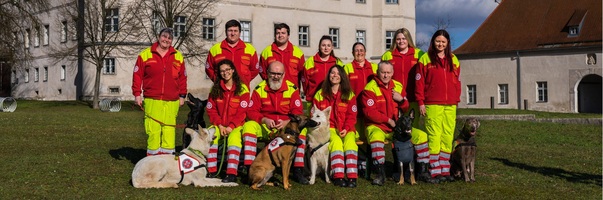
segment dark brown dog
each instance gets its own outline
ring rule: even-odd
[[[454,177],[459,178],[464,177],[465,182],[475,182],[474,174],[476,151],[475,134],[480,125],[479,121],[474,118],[470,118],[465,121],[464,126],[457,138],[454,142],[456,146],[453,152],[453,162],[451,162],[451,172]]]
[[[281,167],[282,171],[284,189],[290,190],[289,177],[290,168],[296,152],[297,148],[301,141],[298,138],[301,130],[305,127],[314,127],[318,124],[304,115],[290,115],[291,120],[287,125],[285,129],[280,131],[276,139],[272,140],[257,156],[251,166],[249,172],[249,180],[251,184],[251,188],[255,190],[263,190],[259,188],[263,185],[268,185],[273,186],[273,183],[266,183],[272,176],[277,167]]]

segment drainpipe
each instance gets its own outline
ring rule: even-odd
[[[519,51],[516,51],[517,55],[517,91],[517,107],[520,111],[522,106],[521,101],[522,97],[521,96],[521,67],[520,56]]]
[[[77,41],[77,72],[75,77],[74,84],[76,88],[76,97],[75,95],[76,100],[82,100],[83,92],[83,69],[84,69],[83,65],[83,61],[84,45],[83,47],[84,39],[84,22],[85,0],[78,0],[77,2],[78,12],[78,16],[76,24],[76,32],[78,40]]]

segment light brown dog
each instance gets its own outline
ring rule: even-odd
[[[290,115],[291,121],[287,124],[286,128],[280,131],[276,139],[272,140],[257,156],[251,166],[249,172],[249,181],[251,184],[251,188],[255,190],[263,190],[258,187],[265,185],[275,186],[273,183],[266,183],[272,176],[277,167],[281,167],[282,171],[284,189],[290,190],[289,175],[290,170],[297,148],[300,143],[298,138],[301,130],[302,129],[307,126],[316,126],[316,122],[312,121],[306,115]]]
[[[454,177],[459,178],[463,176],[465,182],[475,182],[474,172],[475,166],[476,149],[475,136],[476,132],[480,125],[478,120],[474,118],[470,118],[465,121],[464,126],[457,138],[454,142],[456,145],[452,156],[454,160],[451,164],[451,173]]]

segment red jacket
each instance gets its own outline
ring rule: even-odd
[[[140,96],[143,90],[144,92],[144,97],[153,99],[171,101],[178,100],[179,96],[183,96],[187,94],[187,78],[182,54],[172,47],[170,47],[164,58],[156,51],[158,43],[154,43],[151,47],[144,50],[139,54],[133,72],[132,92],[134,96]]]
[[[320,57],[318,52],[315,56],[309,58],[304,64],[304,68],[302,72],[302,84],[306,97],[306,101],[311,102],[317,90],[322,87],[322,81],[326,78],[327,72],[333,65],[337,64],[341,66],[343,65],[340,60],[330,56],[327,61],[321,61]]]
[[[457,105],[460,100],[461,89],[460,74],[460,66],[458,60],[454,54],[452,54],[453,70],[450,72],[446,59],[442,59],[438,58],[444,66],[440,66],[435,62],[431,62],[428,54],[424,54],[420,59],[415,77],[416,81],[416,89],[415,93],[419,105]]]
[[[253,46],[242,41],[239,41],[235,47],[231,48],[228,44],[226,40],[225,40],[220,43],[216,44],[211,48],[206,61],[206,67],[205,71],[208,77],[213,81],[215,78],[217,69],[220,66],[216,66],[221,60],[226,59],[232,60],[242,81],[249,87],[250,81],[254,79],[258,75],[259,71],[259,66],[258,61],[257,54]]]
[[[332,99],[322,94],[322,89],[317,91],[313,99],[312,105],[313,103],[318,109],[323,110],[329,107],[332,109],[329,121],[330,123],[330,128],[335,128],[340,131],[344,130],[351,131],[355,131],[355,126],[357,119],[357,113],[358,109],[357,106],[356,97],[352,92],[345,103],[341,98],[341,92],[336,93]],[[312,115],[314,111],[312,108]]]
[[[408,108],[408,101],[404,101],[404,103],[398,103],[393,100],[392,93],[392,89],[400,93],[402,92],[403,88],[402,84],[394,80],[391,80],[387,87],[376,77],[369,82],[360,96],[363,108],[362,111],[365,117],[365,122],[366,126],[373,125],[377,126],[382,130],[387,133],[392,131],[394,127],[390,127],[388,124],[389,119],[398,120],[398,107],[404,110]]]
[[[262,124],[261,118],[266,117],[275,121],[282,120],[290,120],[288,114],[298,115],[303,113],[303,107],[297,87],[292,83],[288,81],[284,81],[280,89],[276,91],[270,90],[268,83],[265,81],[261,81],[255,88],[252,95],[247,114],[248,119]]]
[[[260,58],[260,75],[264,81],[268,79],[267,70],[270,63],[277,61],[283,63],[286,70],[284,80],[287,80],[291,82],[297,87],[299,87],[299,77],[301,77],[301,73],[305,60],[303,52],[299,48],[288,42],[287,47],[281,51],[275,43],[265,48],[262,52]]]
[[[405,87],[404,93],[401,95],[406,97],[411,102],[416,102],[415,91],[415,79],[416,69],[418,65],[418,61],[420,57],[425,53],[419,49],[409,47],[407,54],[402,54],[398,51],[393,51],[395,52],[388,51],[384,53],[381,59],[383,61],[388,61],[392,63],[394,70],[393,79],[397,81],[402,83]]]
[[[364,66],[360,66],[358,62],[354,60],[354,61],[343,66],[345,71],[349,78],[351,86],[355,95],[359,95],[369,81],[372,80],[376,73],[378,68],[377,64],[371,63],[367,60],[365,61]]]
[[[242,89],[239,94],[235,94],[235,85],[230,90],[226,88],[223,80],[220,84],[223,90],[223,98],[208,98],[208,102],[206,107],[207,113],[210,119],[211,124],[216,125],[221,125],[230,127],[233,129],[237,127],[242,126],[245,122],[246,113],[249,102],[249,91],[247,87],[241,83]]]

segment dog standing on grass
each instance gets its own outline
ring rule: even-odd
[[[330,177],[329,170],[330,166],[329,143],[330,139],[329,120],[331,113],[332,109],[333,108],[329,107],[323,110],[319,110],[314,104],[313,109],[314,111],[311,119],[317,122],[319,125],[313,128],[308,128],[308,135],[307,146],[309,151],[306,155],[306,162],[309,162],[309,166],[311,174],[309,182],[312,186],[315,182],[315,179],[319,171],[324,172],[325,178],[325,182],[330,183]]]
[[[476,149],[475,136],[476,132],[480,125],[479,121],[475,118],[470,118],[465,121],[464,126],[460,133],[457,137],[453,143],[455,145],[452,156],[453,160],[451,163],[451,173],[454,177],[459,178],[464,177],[464,182],[475,182],[474,173],[475,165]]]
[[[414,109],[411,109],[408,116],[403,115],[402,109],[399,109],[399,117],[397,121],[394,130],[393,138],[394,142],[394,147],[395,155],[399,164],[400,174],[398,185],[404,185],[404,166],[406,163],[409,167],[410,175],[410,181],[411,185],[417,184],[415,180],[414,169],[415,163],[415,155],[414,146],[411,141],[412,125],[414,118]]]
[[[216,130],[214,129],[206,129],[199,127],[198,131],[188,128],[185,129],[185,133],[191,136],[191,140],[190,145],[178,156],[171,154],[148,156],[139,161],[135,166],[132,175],[132,183],[135,188],[178,188],[178,184],[187,185],[193,184],[198,187],[217,186],[236,186],[239,184],[233,183],[222,183],[221,179],[213,178],[206,178],[207,170],[206,166],[207,162],[206,155],[208,155],[210,146],[213,140],[213,136]]]

